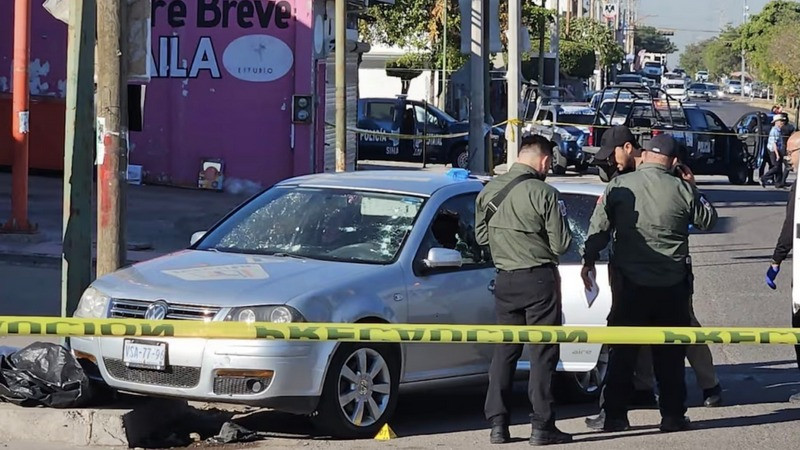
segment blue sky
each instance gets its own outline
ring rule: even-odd
[[[713,37],[719,29],[727,23],[738,25],[742,22],[744,0],[638,0],[639,8],[638,14],[642,24],[662,28],[676,29],[675,34],[672,39],[679,48],[679,52],[670,56],[667,63],[670,68],[675,67],[680,54],[686,45],[694,42]],[[751,15],[760,12],[769,0],[747,0]]]

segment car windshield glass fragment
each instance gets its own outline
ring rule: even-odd
[[[392,262],[398,254],[423,204],[423,199],[419,197],[323,188],[275,187],[253,200],[226,220],[203,240],[198,249],[237,253],[289,256],[326,260],[383,264]]]

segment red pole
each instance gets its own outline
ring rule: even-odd
[[[12,171],[12,218],[5,226],[5,231],[18,232],[29,232],[33,231],[28,219],[28,208],[29,132],[29,80],[30,28],[31,4],[30,0],[15,0],[14,14],[13,93],[12,135],[14,143],[13,151],[14,153]]]

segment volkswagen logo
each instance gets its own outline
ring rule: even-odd
[[[159,300],[152,303],[147,309],[144,315],[144,319],[149,320],[163,320],[167,315],[169,311],[169,307],[165,300]]]

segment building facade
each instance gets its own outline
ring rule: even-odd
[[[211,163],[222,170],[224,185],[245,184],[264,187],[291,176],[333,169],[335,160],[332,127],[334,98],[333,0],[243,0],[236,2],[217,0],[152,0],[151,21],[150,81],[145,85],[143,131],[130,133],[129,164],[141,166],[143,182],[181,186],[198,186],[202,173]],[[36,1],[32,11],[31,84],[32,103],[53,104],[48,115],[32,104],[31,113],[31,164],[36,168],[34,155],[46,155],[48,170],[63,168],[63,125],[66,67],[66,25],[51,17]],[[10,117],[13,2],[0,2],[0,27],[8,36],[0,44],[0,100],[8,99]],[[348,14],[348,125],[354,127],[359,53],[369,49],[357,40],[356,14]],[[293,122],[294,96],[311,96],[314,108],[311,123]],[[356,138],[351,132],[348,138],[348,167],[354,168]],[[0,133],[0,164],[7,164],[4,157],[8,152],[4,128]],[[44,142],[45,129],[60,134],[60,142]],[[351,10],[365,5],[351,2]]]

